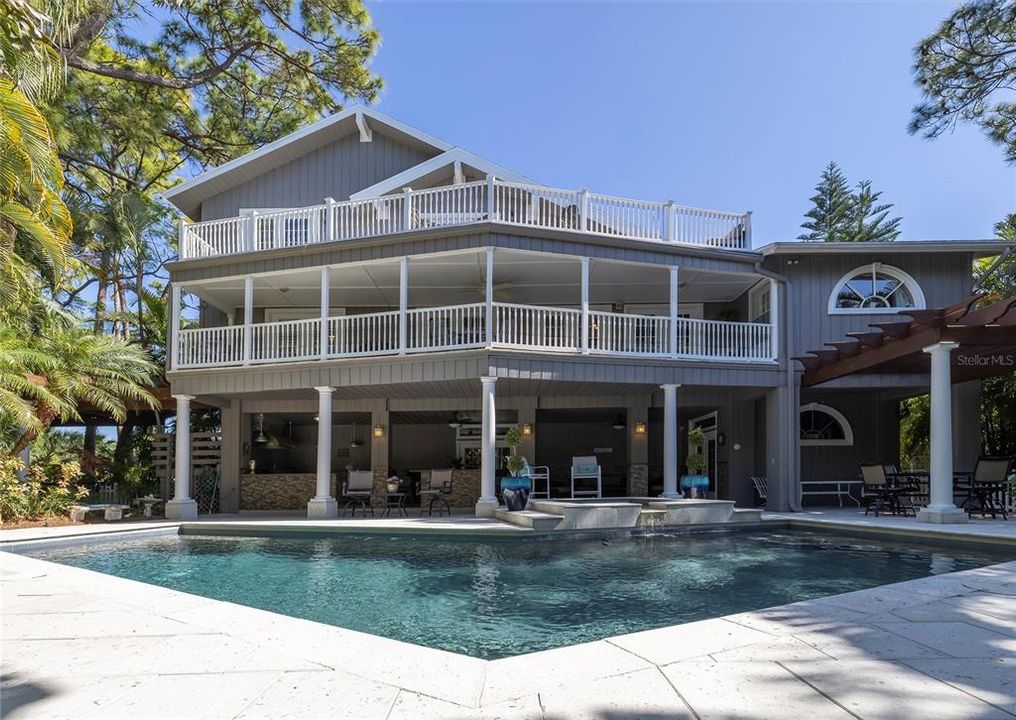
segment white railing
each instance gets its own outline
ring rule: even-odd
[[[587,339],[583,344],[583,313],[579,309],[495,302],[491,305],[492,321],[488,337],[486,307],[484,302],[407,310],[403,342],[399,310],[328,318],[327,325],[327,346],[322,354],[320,318],[251,324],[248,344],[243,326],[181,330],[175,368],[231,366],[445,351],[487,347],[544,352],[583,353],[612,356],[741,362],[773,361],[770,324],[678,318],[676,332],[676,348],[670,347],[670,319],[665,317],[589,311]]]
[[[328,356],[332,358],[385,355],[399,352],[399,311],[387,311],[382,312],[335,317],[329,318]]]
[[[772,360],[771,325],[766,323],[737,322],[678,318],[678,355],[685,358],[700,359],[715,359],[739,361],[746,360]]]
[[[613,313],[594,311],[590,313],[589,352],[601,354],[643,356],[665,356],[670,354],[669,339],[670,319],[665,317]]]
[[[178,345],[178,367],[208,367],[237,365],[243,363],[243,326],[238,326],[187,329],[180,331]]]
[[[406,188],[401,194],[267,212],[256,212],[240,217],[181,225],[180,259],[202,258],[379,236],[420,229],[458,226],[482,222],[495,222],[549,229],[597,234],[644,241],[694,245],[728,249],[751,249],[750,214],[730,213],[634,199],[492,179],[415,191]]]
[[[581,348],[582,311],[572,309],[503,303],[494,303],[493,312],[494,316],[492,341],[496,346],[523,349],[578,352]]]
[[[306,360],[320,357],[320,331],[321,319],[290,320],[252,324],[252,351],[250,363],[265,363]]]
[[[481,346],[486,343],[485,320],[485,303],[474,303],[462,305],[416,309],[407,311],[407,350],[413,352],[433,351],[465,348]]]

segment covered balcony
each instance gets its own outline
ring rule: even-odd
[[[561,354],[733,362],[771,363],[778,355],[769,310],[775,290],[770,280],[753,274],[713,272],[656,265],[626,263],[560,255],[487,248],[477,250],[202,281],[173,287],[172,369],[248,366],[455,351],[484,348]],[[200,310],[196,320],[181,322],[184,294],[189,308]]]
[[[485,179],[417,190],[406,188],[392,194],[338,202],[329,198],[314,206],[266,211],[252,211],[241,216],[180,225],[179,251],[181,260],[223,256],[390,235],[398,233],[490,222],[543,229],[594,234],[647,242],[681,244],[731,250],[751,250],[751,213],[733,213],[682,206],[671,202],[658,202],[621,198],[581,190],[567,190],[526,183],[510,182],[490,176]]]

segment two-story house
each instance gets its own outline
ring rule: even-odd
[[[927,377],[868,374],[802,392],[796,355],[906,308],[943,306],[970,294],[972,260],[1001,251],[999,242],[900,242],[878,245],[778,243],[754,247],[750,213],[725,212],[548,187],[366,107],[345,110],[178,186],[165,195],[182,213],[178,260],[171,265],[172,323],[167,375],[177,404],[176,485],[168,516],[192,517],[188,418],[192,401],[222,409],[220,507],[227,512],[306,508],[310,517],[335,517],[344,479],[354,470],[371,470],[379,488],[389,474],[426,479],[433,469],[454,468],[451,503],[491,516],[507,427],[522,428],[524,456],[550,468],[550,494],[568,495],[572,457],[596,457],[606,496],[676,495],[688,430],[702,427],[712,494],[750,506],[754,498],[750,475],[768,475],[770,508],[791,508],[799,502],[799,479],[853,477],[861,460],[898,458],[897,402],[927,390]],[[956,411],[976,417],[977,386],[957,388]],[[185,308],[198,308],[197,321],[184,322]]]

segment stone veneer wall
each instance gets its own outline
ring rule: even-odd
[[[451,507],[469,509],[473,509],[480,496],[480,469],[454,469],[452,475],[452,486],[450,494],[445,497]],[[421,472],[421,482],[423,486],[429,486],[430,470]]]
[[[648,494],[648,464],[631,464],[628,468],[628,475],[626,492],[629,497],[646,497]]]
[[[316,475],[307,473],[273,474],[243,474],[240,478],[240,510],[306,510],[308,502],[316,493]],[[335,475],[331,477],[331,493],[335,496],[336,484]]]

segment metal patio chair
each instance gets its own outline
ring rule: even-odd
[[[526,458],[523,456],[524,468],[522,474],[529,476],[532,482],[531,498],[535,498],[542,497],[546,499],[550,499],[550,471],[548,466],[531,466]],[[538,481],[543,483],[542,489],[538,489]]]
[[[598,498],[602,497],[602,484],[601,469],[595,456],[572,457],[571,476],[571,497],[575,498],[581,496]],[[576,489],[576,480],[583,481],[595,480],[595,488],[587,489]]]
[[[859,465],[863,483],[862,490],[862,504],[866,505],[865,516],[874,507],[875,517],[878,517],[884,506],[888,505],[892,512],[894,505],[894,489],[886,472],[885,466],[880,463],[869,463]]]
[[[347,481],[343,483],[342,496],[348,499],[343,509],[343,517],[347,509],[351,511],[351,517],[355,517],[356,509],[361,508],[365,518],[368,508],[373,518],[374,512],[371,500],[373,495],[374,481],[373,471],[364,471],[350,470]]]
[[[421,477],[421,488],[419,494],[421,501],[421,515],[423,511],[423,503],[427,502],[428,515],[433,515],[435,504],[437,504],[439,516],[442,510],[450,516],[451,512],[450,504],[447,499],[452,490],[453,469],[436,469],[430,471],[429,479],[425,480]]]
[[[961,506],[968,512],[979,511],[982,516],[990,513],[993,520],[1000,513],[1004,521],[1008,519],[1007,508],[1008,478],[1014,472],[1014,460],[1010,457],[993,457],[983,456],[978,459],[974,472],[961,475],[964,479],[957,483],[957,489],[965,490],[967,494]]]
[[[764,507],[767,505],[767,477],[763,475],[750,476],[750,479],[753,484],[756,493],[758,497],[758,501],[757,505]]]

